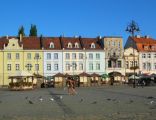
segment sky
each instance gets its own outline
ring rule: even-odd
[[[85,37],[109,36],[122,36],[125,42],[129,34],[125,32],[126,27],[133,19],[138,24],[141,30],[139,34],[143,36],[148,35],[153,38],[156,38],[156,0],[0,0],[0,36],[5,36],[7,35],[12,36],[17,35],[19,27],[22,25],[24,26],[26,35],[29,35],[29,32],[31,24],[36,24],[38,31],[38,35],[49,36],[58,36],[63,35],[66,37],[80,36]]]

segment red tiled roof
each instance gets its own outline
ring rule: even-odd
[[[91,50],[103,50],[103,49],[102,45],[98,39],[99,38],[81,38],[81,41],[83,48]],[[91,48],[91,44],[94,43],[95,44],[95,48]]]
[[[66,49],[71,50],[69,49],[73,50],[77,50],[82,49],[82,48],[79,38],[76,38],[72,37],[74,38],[70,37],[62,37],[61,39],[61,43],[63,48]],[[71,43],[72,44],[72,48],[68,48],[68,43]],[[75,43],[78,43],[79,47],[80,48],[75,48]]]
[[[135,41],[137,43],[143,43],[152,44],[156,44],[156,40],[152,38],[148,38],[142,37],[139,38],[135,37],[131,37],[131,39]]]
[[[134,40],[136,44],[138,51],[143,52],[155,52],[156,50],[156,40],[152,38],[148,38],[142,37],[139,38],[135,37],[130,37],[130,39]]]
[[[36,49],[41,49],[40,41],[40,37],[23,37],[22,40],[23,45],[23,49],[33,49],[31,50]]]
[[[7,37],[1,37],[0,40],[0,49],[3,49],[4,48],[4,44],[7,44],[8,43],[8,39],[5,38]]]
[[[55,49],[60,50],[61,49],[61,45],[59,37],[43,37],[43,39],[42,40],[44,41],[42,41],[43,45],[44,49],[49,50],[54,50],[52,49],[57,50]],[[50,48],[50,45],[51,41],[54,45],[54,48]]]

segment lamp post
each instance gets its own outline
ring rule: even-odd
[[[132,20],[131,23],[130,22],[126,29],[126,32],[130,33],[133,38],[135,34],[135,32],[139,32],[140,31],[139,27],[136,22]],[[134,75],[133,88],[135,88],[135,82],[136,84],[135,75],[135,57],[134,50],[135,44],[133,40],[133,63],[134,71]]]

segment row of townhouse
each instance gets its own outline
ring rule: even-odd
[[[12,75],[16,74],[20,71],[26,71],[33,74],[33,73],[42,75],[48,78],[58,73],[77,75],[84,72],[90,74],[95,73],[100,75],[104,74],[108,74],[116,71],[117,72],[125,76],[124,69],[123,52],[122,37],[106,37],[100,38],[102,37],[93,38],[71,37],[21,37],[23,36],[17,37],[10,37],[6,36],[0,38],[0,85],[8,85],[10,81],[9,81],[8,77]]]

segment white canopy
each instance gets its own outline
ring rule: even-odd
[[[33,76],[34,75],[26,71],[20,71],[13,74],[10,74],[11,77],[18,76],[25,77],[29,76]]]
[[[132,75],[128,78],[130,79],[134,79],[134,76],[135,76],[135,79],[140,79],[140,77],[136,76],[134,75]]]

